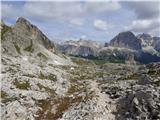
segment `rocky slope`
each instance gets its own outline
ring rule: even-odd
[[[1,32],[2,54],[1,58],[2,64],[1,73],[1,97],[2,119],[6,120],[25,119],[36,119],[38,115],[44,109],[41,105],[44,100],[44,102],[54,96],[55,96],[55,100],[64,95],[70,86],[70,82],[66,78],[66,72],[58,67],[56,66],[65,65],[73,65],[73,62],[67,57],[56,52],[54,44],[35,26],[30,23],[30,22],[23,18],[19,18],[14,26],[7,26],[4,24],[1,25]]]
[[[77,57],[68,57],[58,52],[54,44],[35,26],[34,26],[24,18],[20,18],[15,25],[11,26],[2,25],[1,38],[2,36],[2,55],[1,60],[2,64],[1,73],[1,116],[2,120],[107,120],[141,120],[145,119],[152,120],[156,120],[160,119],[160,111],[159,113],[160,105],[160,63],[154,63],[146,65],[127,64],[117,63],[112,63],[102,60],[90,60]],[[135,50],[127,49],[131,52]]]

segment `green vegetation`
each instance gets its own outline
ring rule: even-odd
[[[12,83],[17,87],[15,88],[22,89],[26,90],[32,87],[30,85],[29,82],[27,82],[21,83],[16,80]]]
[[[96,65],[104,65],[104,64],[108,62],[106,60],[102,60],[96,59],[98,60],[95,59],[91,61],[93,61]]]
[[[16,42],[12,43],[14,44],[14,48],[15,47],[18,54],[21,54],[21,50],[17,43]]]
[[[39,78],[43,80],[44,79],[55,81],[57,80],[57,76],[51,73],[50,74],[46,76],[40,71],[40,73]]]
[[[55,90],[51,89],[48,87],[43,86],[42,84],[38,83],[37,85],[40,89],[40,90],[44,89],[46,92],[47,90],[47,92],[51,97],[55,97],[56,93],[55,94]]]
[[[93,62],[90,60],[82,58],[72,57],[72,59],[71,57],[72,61],[79,65],[93,65]]]
[[[102,71],[100,72],[96,72],[95,75],[96,78],[103,78],[104,74]]]
[[[134,73],[136,74],[132,74],[128,79],[135,80],[139,80],[140,76],[141,75]]]
[[[115,60],[117,59],[113,60],[111,60],[108,62],[115,63],[120,63],[125,64],[125,60],[121,59],[117,60],[119,59]]]
[[[118,80],[139,80],[140,76],[139,74],[135,73],[131,75],[130,75],[125,78],[121,78]]]
[[[38,112],[38,116],[39,115],[36,119],[38,120],[42,119],[51,120],[55,120],[62,117],[63,113],[72,105],[70,104],[79,103],[84,99],[80,96],[75,98],[74,99],[69,97],[57,98],[59,99],[53,100],[55,99],[51,100],[38,100],[37,103],[42,109],[42,110]],[[52,108],[55,104],[56,106],[56,111],[54,112],[52,112]]]
[[[1,28],[1,40],[3,40],[4,36],[4,34],[10,31],[11,31],[11,27],[6,26],[3,26],[2,30]]]
[[[1,91],[1,98],[3,99],[7,98],[7,93],[5,91]]]
[[[47,60],[49,58],[47,56],[40,52],[36,55],[39,57],[44,60]]]
[[[33,41],[31,39],[30,44],[30,45],[24,49],[25,51],[32,52],[34,51],[33,46]]]
[[[75,84],[71,85],[71,86],[68,90],[67,94],[70,95],[74,94],[74,93],[83,91],[85,88],[86,87],[82,84],[79,83]]]

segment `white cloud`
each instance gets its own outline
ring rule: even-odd
[[[107,30],[107,23],[105,21],[98,19],[94,21],[94,26],[96,29],[103,30]]]
[[[132,21],[132,22],[129,26],[125,26],[125,30],[131,30],[135,32],[142,32],[143,33],[144,32],[149,33],[153,33],[153,31],[158,31],[155,29],[159,29],[160,25],[159,20],[157,19],[147,19],[145,20],[136,20]]]
[[[1,11],[3,13],[1,13],[4,19],[5,18],[15,18],[15,16],[20,15],[20,12],[18,12],[14,5],[10,4],[1,4],[1,8],[2,6]],[[13,11],[14,11],[14,12],[13,13]]]
[[[76,26],[82,26],[84,23],[84,19],[80,18],[77,18],[70,20],[70,23]]]
[[[104,31],[107,35],[112,28],[113,28],[113,24],[112,23],[108,23],[105,21],[98,19],[96,20],[95,20],[93,24],[96,29],[102,31]]]
[[[87,37],[86,35],[83,35],[79,38],[84,39],[88,38]]]
[[[39,2],[33,1],[35,2],[29,1],[31,2],[27,2],[23,5],[19,6],[15,3],[14,2],[8,3],[3,2],[2,5],[2,17],[15,18],[20,17],[18,16],[30,17],[35,19],[51,21],[55,19],[62,20],[69,20],[69,21],[76,18],[80,18],[85,16],[99,12],[105,12],[112,11],[116,10],[120,8],[120,4],[117,2],[72,2],[59,2],[53,1],[44,2]],[[80,23],[78,20],[78,24]],[[75,22],[76,21],[72,22],[75,23]]]
[[[150,19],[159,17],[159,13],[160,9],[159,10],[160,5],[160,1],[158,0],[152,0],[148,1],[128,1],[122,2],[122,5],[124,5],[130,9],[134,11],[138,19]]]
[[[24,11],[26,11],[30,16],[42,19],[49,20],[57,19],[60,20],[70,20],[75,17],[79,15],[79,16],[83,14],[84,13],[82,7],[80,3],[78,5],[78,2],[38,2],[32,3],[34,2],[29,2],[24,5]]]
[[[102,12],[106,11],[106,12],[110,11],[114,11],[120,9],[121,8],[121,4],[120,6],[119,2],[111,1],[106,2],[102,1],[100,2],[87,2],[85,7],[87,7],[85,8],[89,11],[98,12]]]

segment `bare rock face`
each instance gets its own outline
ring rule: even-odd
[[[89,56],[96,56],[98,52],[98,51],[101,47],[100,43],[94,41],[88,40],[83,40],[81,39],[77,41],[71,41],[73,40],[67,41],[62,45],[60,45],[60,51],[62,51],[64,53],[73,55],[86,57]]]
[[[55,51],[54,43],[51,42],[37,27],[33,25],[28,21],[22,17],[17,20],[16,24],[10,27],[4,27],[4,24],[2,27],[3,34],[2,39],[2,51],[3,53],[7,53],[11,55],[16,55],[23,54],[23,52],[34,52],[39,51],[40,47],[40,46],[52,51],[52,52],[56,52]]]
[[[153,41],[152,45],[155,49],[156,50],[159,52],[160,52],[160,37],[153,37],[154,41]]]
[[[160,37],[153,37],[149,34],[146,34],[145,33],[137,35],[137,38],[141,40],[141,44],[144,49],[145,51],[145,48],[148,52],[151,51],[160,52]]]
[[[132,32],[128,31],[126,32],[124,32],[120,33],[110,41],[110,46],[123,48],[127,48],[135,50],[141,50],[141,43],[139,39],[137,38],[136,37]]]
[[[153,42],[153,37],[151,35],[143,33],[144,34],[141,34],[137,35],[137,38],[141,40],[142,47],[151,46]]]

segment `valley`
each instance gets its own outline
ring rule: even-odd
[[[154,55],[149,53],[148,54],[156,61],[149,60],[147,64],[142,64],[139,60],[135,59],[135,54],[143,58],[137,49],[140,49],[142,53],[140,42],[136,47],[131,43],[126,42],[123,44],[120,39],[124,33],[115,38],[111,46],[102,48],[99,44],[89,41],[85,41],[85,45],[92,45],[87,47],[83,45],[84,40],[80,40],[79,43],[71,43],[60,46],[56,45],[53,41],[51,41],[41,32],[39,28],[32,24],[26,19],[21,17],[17,21],[15,25],[9,26],[2,24],[1,40],[2,46],[1,67],[1,102],[2,114],[1,116],[3,120],[156,120],[160,119],[160,63],[158,54]],[[133,34],[129,32],[134,40],[138,40]],[[93,55],[94,59],[88,58],[89,55]],[[125,43],[128,47],[124,48]],[[125,32],[125,36],[129,34]],[[93,45],[95,49],[92,51]],[[62,48],[66,48],[64,52]],[[116,43],[117,40],[121,42]],[[156,56],[157,60],[153,58]]]

